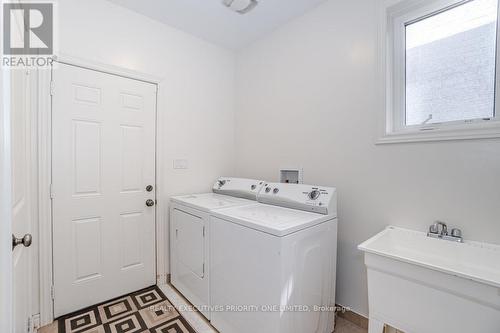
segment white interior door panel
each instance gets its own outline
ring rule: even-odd
[[[54,94],[52,98],[53,140],[52,162],[53,178],[54,274],[55,295],[54,308],[55,317],[155,284],[156,279],[155,264],[155,207],[146,206],[146,199],[155,200],[155,141],[156,85],[123,77],[64,64],[58,64],[53,70]],[[147,185],[153,185],[153,191],[146,191]]]
[[[14,236],[21,239],[25,235],[33,236],[32,209],[32,202],[31,198],[34,190],[32,184],[31,172],[32,168],[32,158],[31,141],[32,137],[30,92],[30,78],[27,71],[21,70],[11,70],[11,118],[12,184],[12,232]],[[18,333],[28,332],[28,321],[31,314],[31,280],[33,272],[32,265],[32,257],[36,245],[26,247],[21,244],[14,248],[12,253],[13,257],[13,332]]]

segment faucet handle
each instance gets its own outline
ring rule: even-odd
[[[445,236],[448,235],[448,228],[446,223],[441,221],[435,221],[435,225],[437,226],[438,232],[441,236]],[[441,230],[439,231],[440,228],[439,228],[441,225]]]
[[[461,238],[462,236],[462,232],[461,230],[457,228],[453,228],[451,231],[451,236],[457,238]]]
[[[432,224],[429,228],[429,233],[436,234],[438,234],[439,230],[438,224],[436,223]]]

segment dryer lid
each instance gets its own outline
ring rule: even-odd
[[[203,194],[197,194],[178,196],[172,197],[171,200],[172,202],[185,205],[195,209],[197,209],[208,212],[215,209],[219,209],[243,205],[249,205],[255,202],[249,200],[213,193],[205,193]]]

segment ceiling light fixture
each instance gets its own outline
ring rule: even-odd
[[[257,0],[222,0],[223,4],[227,7],[236,12],[240,14],[245,14],[249,12],[257,6],[258,4]]]

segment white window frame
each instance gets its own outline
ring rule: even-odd
[[[379,106],[382,112],[377,143],[387,143],[456,140],[493,138],[500,138],[500,23],[500,9],[498,14],[497,29],[497,38],[495,94],[495,114],[494,118],[456,121],[449,122],[407,126],[405,122],[406,104],[405,98],[406,90],[406,52],[405,41],[407,24],[456,6],[463,4],[472,0],[380,0],[378,8],[378,47],[379,67],[378,71],[379,93]]]

